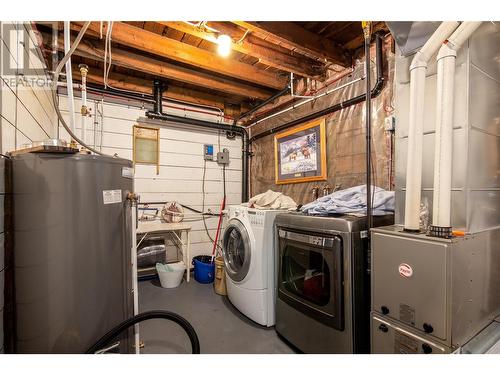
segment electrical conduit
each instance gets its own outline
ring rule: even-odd
[[[408,231],[419,231],[419,218],[421,193],[422,171],[422,154],[423,132],[424,107],[425,93],[425,82],[428,62],[433,55],[437,52],[440,46],[451,34],[458,26],[459,22],[443,22],[415,56],[410,66],[410,99],[408,145],[407,154],[406,187],[405,212],[404,229]]]
[[[371,191],[372,187],[371,177],[371,166],[372,162],[371,147],[372,140],[371,119],[371,98],[370,65],[370,49],[371,27],[371,21],[363,21],[362,26],[364,34],[364,43],[366,79],[365,86],[365,120],[366,142],[366,200],[367,206],[366,213],[367,219],[368,241],[370,242],[371,235],[369,230],[373,227],[372,204],[372,195]]]

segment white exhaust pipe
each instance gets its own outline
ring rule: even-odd
[[[443,22],[416,55],[412,61],[410,68],[410,99],[408,145],[408,151],[406,183],[405,217],[404,226],[405,230],[412,231],[419,231],[419,217],[421,193],[422,169],[423,120],[424,116],[425,82],[428,61],[437,51],[440,46],[451,34],[458,26],[460,22]]]
[[[457,52],[465,42],[480,25],[482,22],[463,22],[456,30],[442,45],[437,56],[437,95],[436,118],[434,173],[433,200],[433,217],[432,221],[433,227],[439,227],[447,230],[443,233],[451,233],[451,201],[452,179],[452,155],[454,88],[455,70]],[[440,232],[439,228],[431,229],[431,234],[435,231]]]

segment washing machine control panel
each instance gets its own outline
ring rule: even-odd
[[[264,224],[264,212],[258,211],[249,210],[248,213],[248,218],[251,224],[257,226],[263,226]]]

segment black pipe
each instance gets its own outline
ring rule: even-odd
[[[146,320],[155,319],[163,319],[172,321],[179,325],[187,334],[190,340],[192,348],[192,354],[200,354],[200,346],[198,337],[195,330],[189,322],[180,315],[168,311],[158,310],[153,310],[136,315],[122,322],[110,330],[86,351],[85,354],[93,354],[100,350],[110,343],[114,339],[127,329],[136,324]]]
[[[119,91],[111,88],[106,88],[100,87],[94,84],[87,83],[87,91],[105,95],[108,94],[115,96],[125,99],[131,100],[135,100],[148,103],[154,103],[154,100],[151,94],[132,93]]]
[[[365,101],[366,97],[366,93],[364,93],[355,97],[336,104],[332,106],[316,112],[281,125],[267,130],[251,137],[248,142],[251,143],[258,139],[281,131],[297,125],[303,123],[307,122],[326,115],[333,113],[337,111]],[[376,98],[380,94],[385,82],[383,75],[383,42],[381,34],[375,33],[376,49],[376,64],[377,79],[375,84],[370,93],[372,98]]]
[[[155,100],[153,99],[153,95],[137,92],[136,93],[130,92],[123,92],[109,87],[105,88],[102,86],[98,86],[94,84],[87,83],[87,90],[94,93],[107,95],[108,94],[119,97],[124,99],[140,101],[149,104],[154,104]],[[181,105],[186,105],[196,107],[203,109],[207,108],[210,109],[214,109],[214,107],[201,105],[202,104],[191,103],[171,98],[166,99],[169,102],[178,103]],[[163,92],[166,90],[164,85]],[[162,99],[165,99],[163,96]]]
[[[164,89],[164,87],[163,82],[158,79],[154,79],[153,84],[153,96],[154,100],[153,107],[153,111],[154,113],[161,114],[163,110],[162,97]]]
[[[244,202],[248,201],[249,160],[250,154],[248,133],[246,129],[240,126],[232,125],[225,125],[223,124],[183,117],[160,113],[154,113],[149,111],[145,114],[148,118],[195,126],[206,129],[211,129],[223,131],[230,135],[237,135],[242,137],[242,199]]]
[[[370,239],[370,230],[373,226],[372,207],[371,178],[371,144],[372,140],[371,119],[371,89],[370,50],[370,41],[369,32],[365,37],[364,47],[365,51],[365,60],[366,82],[366,98],[365,102],[366,108],[366,118],[365,116],[366,124],[366,181],[367,221],[368,239]]]
[[[260,109],[287,93],[290,92],[291,85],[291,81],[289,81],[285,88],[270,97],[266,99],[261,103],[244,113],[239,115],[238,117],[234,119],[233,125],[236,125],[239,120],[246,117]]]

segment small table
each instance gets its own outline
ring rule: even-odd
[[[186,281],[190,282],[190,234],[191,226],[182,222],[178,223],[166,223],[158,221],[152,221],[150,222],[139,222],[137,230],[137,246],[150,235],[170,234],[176,244],[181,250],[183,256],[183,260],[187,268]],[[185,233],[185,238],[183,241],[183,233]]]

